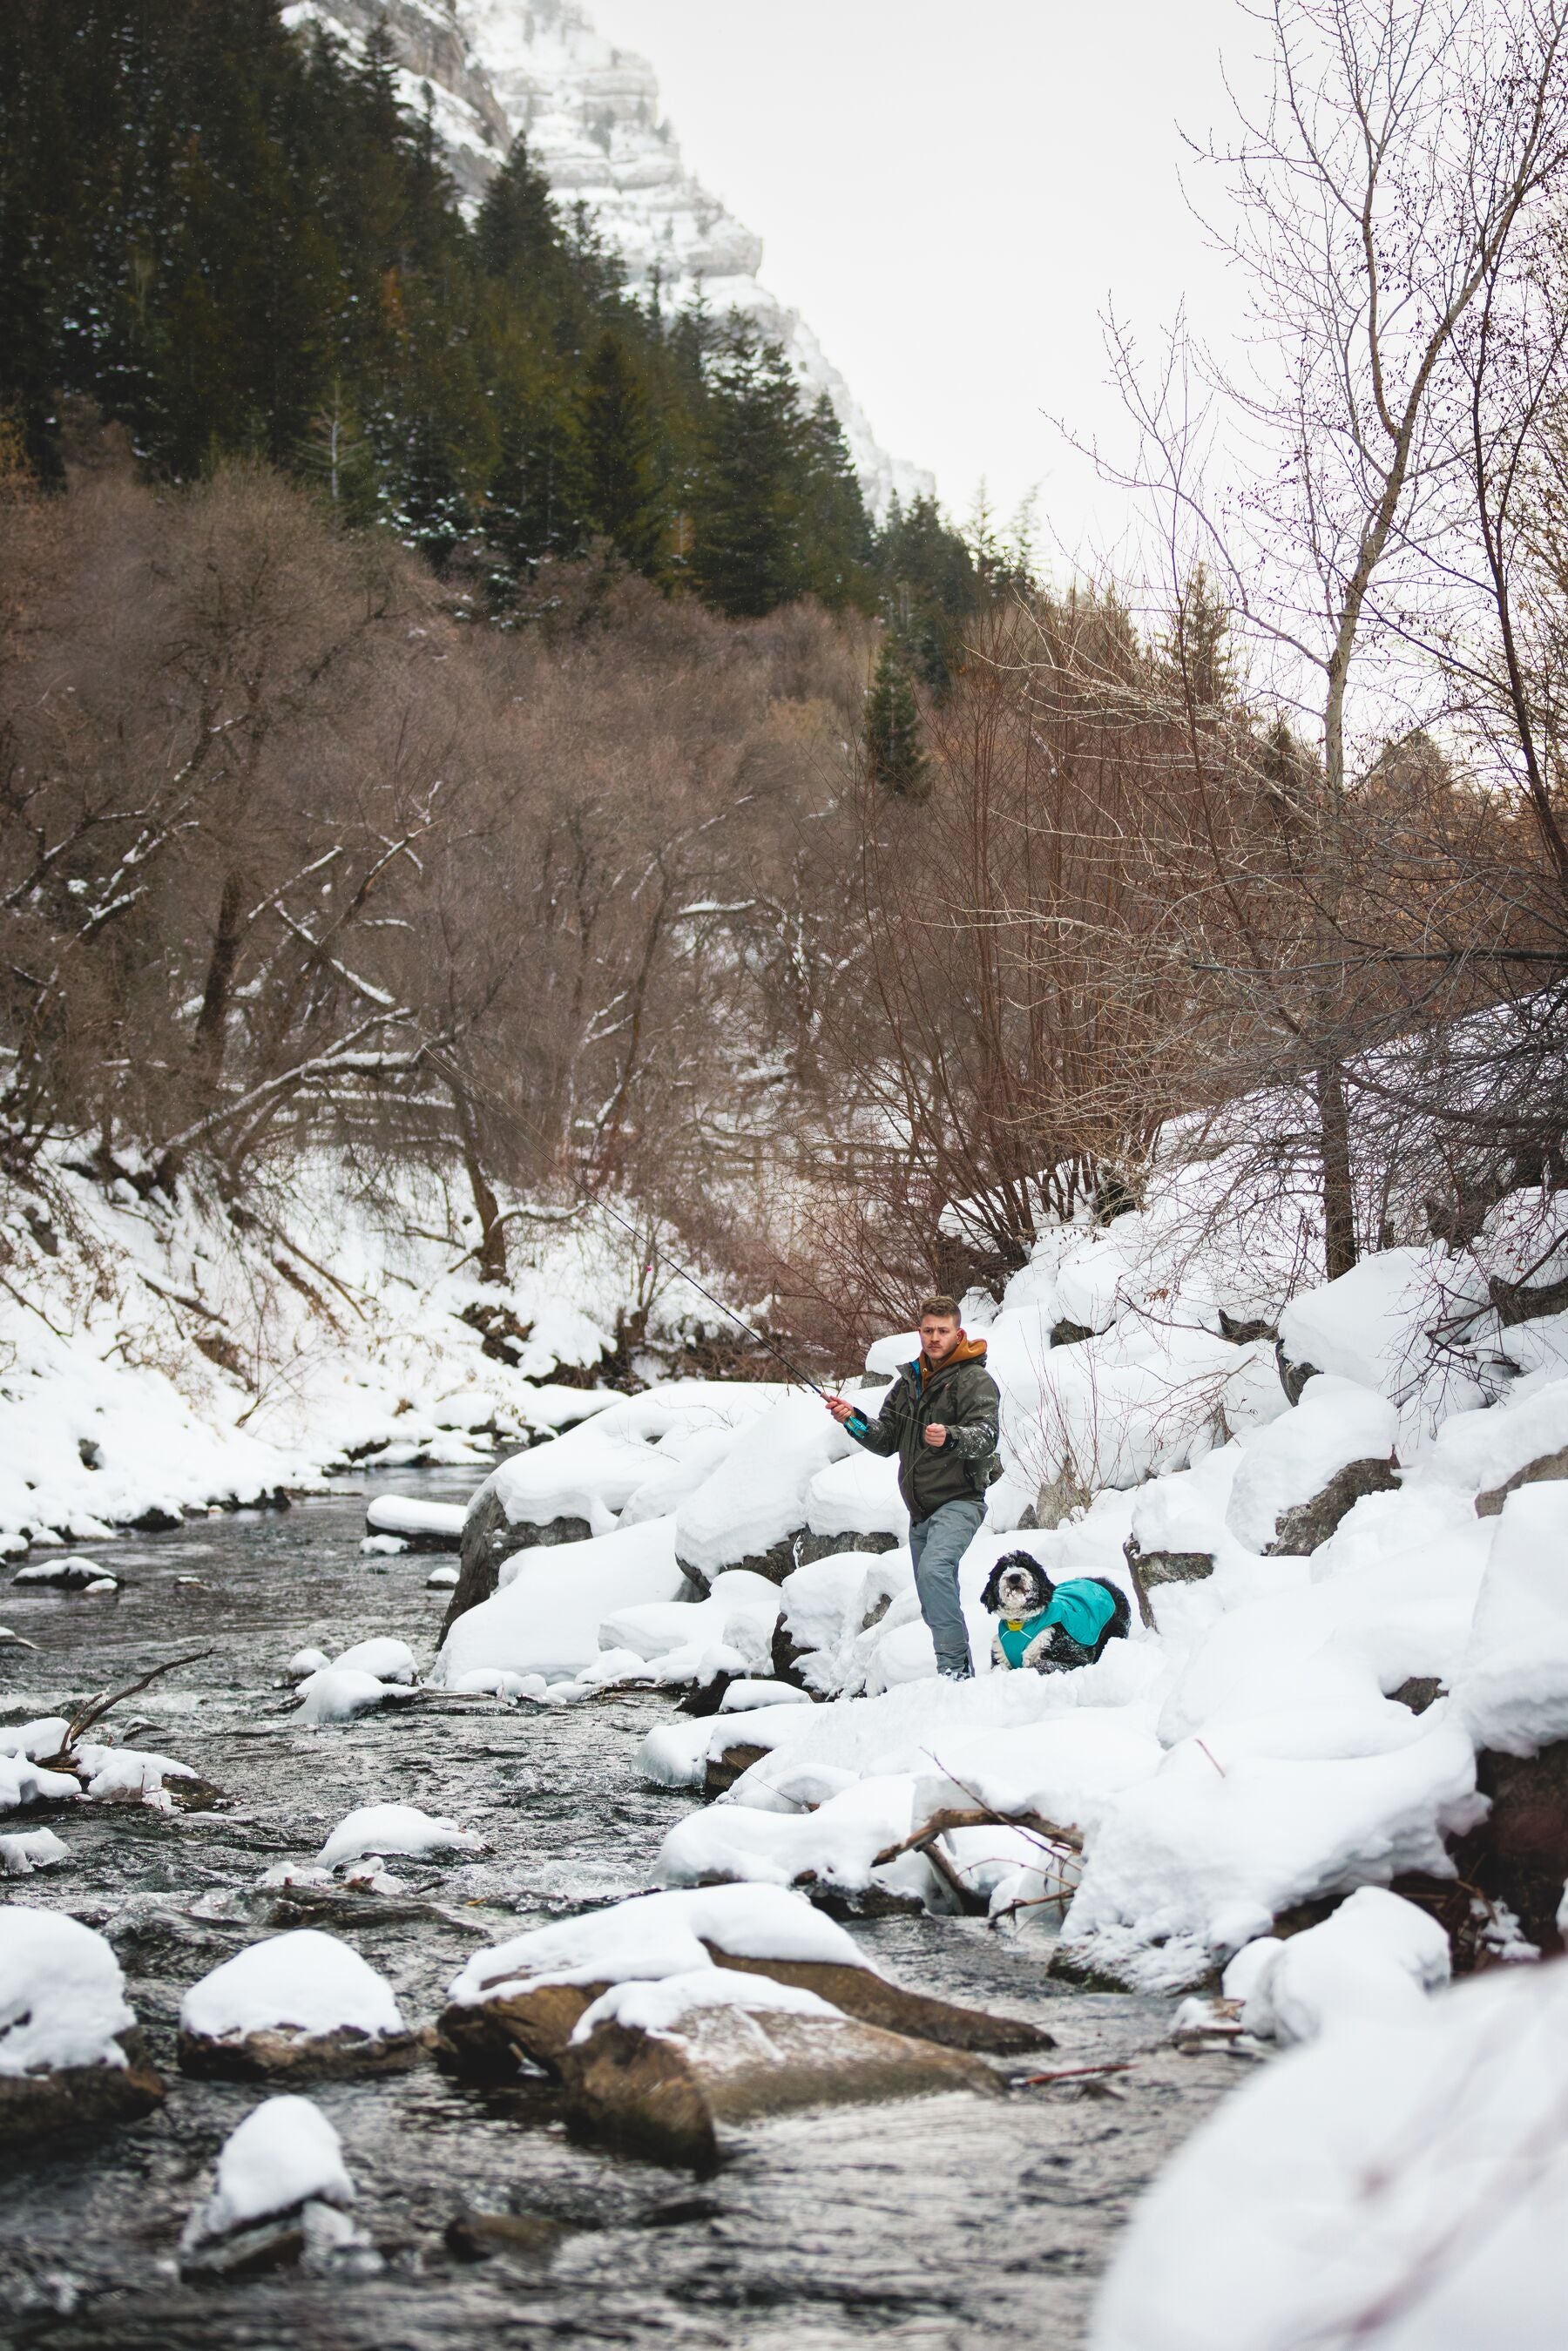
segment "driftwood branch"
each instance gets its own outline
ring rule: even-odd
[[[912,1851],[922,1850],[935,1839],[953,1830],[990,1826],[1019,1828],[1071,1853],[1082,1854],[1084,1841],[1077,1832],[1029,1812],[1010,1816],[978,1805],[971,1807],[946,1807],[937,1811],[921,1828],[876,1855],[873,1866],[882,1866]]]
[[[71,1768],[71,1751],[80,1739],[123,1699],[141,1691],[162,1675],[215,1654],[211,1648],[167,1661],[116,1692],[101,1691],[85,1703],[70,1721],[57,1753],[42,1761],[41,1768]]]

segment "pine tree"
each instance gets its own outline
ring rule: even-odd
[[[807,587],[833,610],[853,603],[869,611],[875,602],[869,567],[873,550],[873,533],[842,428],[826,392],[820,395],[803,427],[805,481],[802,531]]]
[[[659,569],[665,530],[665,503],[658,472],[655,439],[645,390],[621,336],[607,328],[590,356],[579,401],[585,511],[590,527],[610,541],[616,553],[630,566],[652,578]]]
[[[911,799],[923,797],[927,787],[926,766],[922,748],[918,705],[904,659],[895,636],[890,631],[883,638],[867,702],[865,730],[866,758],[873,781],[891,793]]]
[[[545,176],[530,161],[521,134],[514,141],[505,164],[488,183],[474,230],[481,266],[494,278],[515,274],[539,284],[559,284],[562,278],[563,225]]]
[[[748,326],[731,332],[709,379],[692,568],[704,596],[729,617],[758,617],[804,591],[807,582],[800,542],[808,463],[799,399],[780,345],[762,341]]]

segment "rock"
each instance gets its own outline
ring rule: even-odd
[[[812,1992],[846,2015],[885,2031],[952,2049],[995,2055],[1013,2055],[1056,2047],[1056,2038],[1043,2027],[1026,2020],[995,2015],[905,1990],[871,1970],[827,1961],[757,1959],[728,1952],[711,1943],[707,1945],[716,1965],[736,1971],[763,1975],[774,1981]]]
[[[425,2036],[407,2031],[390,1986],[346,1943],[316,1929],[302,1928],[248,1945],[190,1989],[183,2001],[177,2049],[181,2071],[200,2079],[323,2079],[406,2071],[423,2060],[427,2045]]]
[[[709,1756],[705,1773],[705,1793],[710,1798],[727,1792],[740,1776],[769,1750],[754,1744],[738,1743],[721,1751],[717,1757]]]
[[[559,1517],[543,1524],[508,1520],[500,1495],[492,1487],[482,1490],[465,1520],[461,1535],[461,1567],[442,1628],[443,1639],[457,1617],[496,1593],[501,1562],[521,1549],[588,1540],[591,1532],[588,1520],[577,1516]]]
[[[301,2262],[308,2267],[354,2275],[372,2274],[382,2266],[368,2240],[341,2209],[356,2196],[334,2127],[311,2100],[280,2095],[255,2108],[233,2132],[219,2155],[214,2193],[193,2213],[181,2240],[181,2269],[185,2273],[236,2274]]]
[[[1233,1317],[1222,1306],[1218,1310],[1220,1335],[1234,1345],[1245,1345],[1259,1342],[1264,1342],[1277,1345],[1279,1335],[1276,1324],[1263,1318],[1239,1319]]]
[[[1514,1472],[1500,1484],[1478,1495],[1475,1506],[1478,1517],[1499,1516],[1509,1494],[1523,1486],[1568,1479],[1568,1446],[1535,1458]]]
[[[1143,1552],[1134,1536],[1129,1536],[1124,1545],[1124,1554],[1134,1577],[1149,1588],[1174,1583],[1186,1583],[1207,1579],[1215,1571],[1215,1555],[1208,1552],[1180,1552],[1158,1549]]]
[[[1417,1715],[1426,1711],[1444,1692],[1444,1685],[1435,1677],[1411,1677],[1388,1694],[1396,1702],[1403,1704]]]
[[[569,2043],[560,2060],[570,2122],[589,2137],[664,2160],[709,2170],[719,2158],[719,2128],[810,2107],[904,2098],[955,2090],[1000,2096],[1004,2085],[977,2056],[885,2032],[845,2016],[768,2008],[760,2013],[729,2005],[693,2007],[654,2030],[609,2016],[582,2040]],[[667,1987],[630,1986],[622,1991],[664,1991]]]
[[[1316,1366],[1307,1362],[1294,1363],[1287,1356],[1282,1341],[1276,1340],[1276,1359],[1281,1383],[1289,1402],[1293,1406],[1298,1405],[1308,1382],[1320,1375]]]
[[[1053,1348],[1082,1343],[1096,1335],[1092,1327],[1062,1318],[1053,1324],[1050,1335],[1051,1344]]]
[[[739,1956],[704,1939],[716,1966],[814,1994],[845,2015],[889,2032],[953,2049],[996,2055],[1013,2055],[1055,2047],[1055,2038],[1044,2028],[1024,2020],[997,2016],[904,1990],[866,1968],[828,1961]],[[577,2024],[610,1987],[601,1982],[510,1987],[479,2005],[449,2004],[437,2024],[437,2056],[444,2068],[474,2080],[514,2082],[524,2062],[559,2073]]]
[[[166,2095],[162,2081],[150,2062],[140,2029],[131,2029],[114,2037],[125,2060],[123,2067],[104,2064],[17,2075],[0,2074],[0,2145],[68,2130],[93,2130],[138,2120],[159,2105]]]
[[[35,1589],[57,1589],[80,1593],[89,1592],[110,1592],[120,1588],[120,1579],[104,1567],[81,1555],[70,1555],[61,1558],[40,1561],[22,1566],[12,1578],[15,1585]]]
[[[796,1556],[792,1564],[798,1566],[814,1563],[818,1560],[848,1552],[863,1552],[873,1555],[898,1549],[900,1538],[886,1531],[856,1531],[830,1534],[817,1533],[808,1529],[796,1539]]]
[[[443,2233],[446,2250],[459,2260],[475,2262],[503,2255],[535,2265],[548,2262],[568,2235],[585,2224],[572,2223],[550,2214],[466,2211],[455,2216]]]
[[[701,1597],[707,1595],[716,1574],[737,1569],[750,1572],[779,1585],[800,1562],[796,1549],[807,1536],[804,1529],[792,1530],[766,1549],[726,1562],[712,1573],[676,1553],[676,1562]],[[834,1539],[833,1549],[844,1547],[839,1539]]]
[[[122,1969],[103,1936],[67,1915],[12,1901],[0,1908],[0,2147],[26,2137],[137,2119],[163,2099],[163,2085],[149,2062],[133,2011],[125,2000]]]
[[[449,1591],[455,1589],[459,1581],[459,1568],[450,1564],[441,1564],[433,1569],[425,1579],[425,1589]]]
[[[1366,1495],[1397,1489],[1400,1481],[1396,1464],[1392,1458],[1367,1458],[1345,1464],[1313,1497],[1280,1513],[1273,1541],[1266,1546],[1266,1554],[1301,1555],[1310,1553],[1329,1538],[1355,1502]]]
[[[1568,1310],[1568,1279],[1544,1284],[1513,1283],[1495,1275],[1488,1282],[1490,1300],[1500,1326],[1508,1328],[1545,1316],[1557,1315]]]
[[[1454,1855],[1461,1878],[1516,1914],[1524,1936],[1547,1955],[1563,1951],[1564,1940],[1558,1916],[1568,1877],[1568,1742],[1548,1745],[1532,1756],[1517,1756],[1483,1750],[1478,1757],[1478,1786],[1492,1805],[1488,1819],[1458,1844]]]
[[[400,1540],[407,1549],[417,1552],[455,1551],[460,1549],[465,1516],[462,1506],[394,1495],[380,1495],[370,1500],[366,1511],[366,1528],[371,1537],[390,1536]]]

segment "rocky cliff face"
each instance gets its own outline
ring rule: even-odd
[[[758,280],[762,240],[734,218],[686,169],[675,135],[662,113],[656,76],[646,60],[601,38],[577,0],[299,0],[285,13],[290,24],[322,23],[356,46],[383,19],[395,45],[405,101],[422,108],[426,89],[451,169],[465,199],[476,201],[517,131],[564,204],[584,203],[625,260],[632,285],[674,311],[700,290],[712,313],[739,309],[784,344],[800,380],[812,392],[826,391],[841,422],[868,502],[881,514],[894,493],[905,499],[932,491],[931,476],[886,455],[843,379],[799,314],[778,302]]]

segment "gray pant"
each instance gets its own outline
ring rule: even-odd
[[[982,1500],[957,1499],[943,1504],[926,1519],[911,1526],[910,1539],[916,1588],[923,1616],[931,1633],[940,1673],[966,1677],[972,1672],[967,1634],[958,1597],[958,1568],[964,1554],[983,1520],[984,1506]]]

